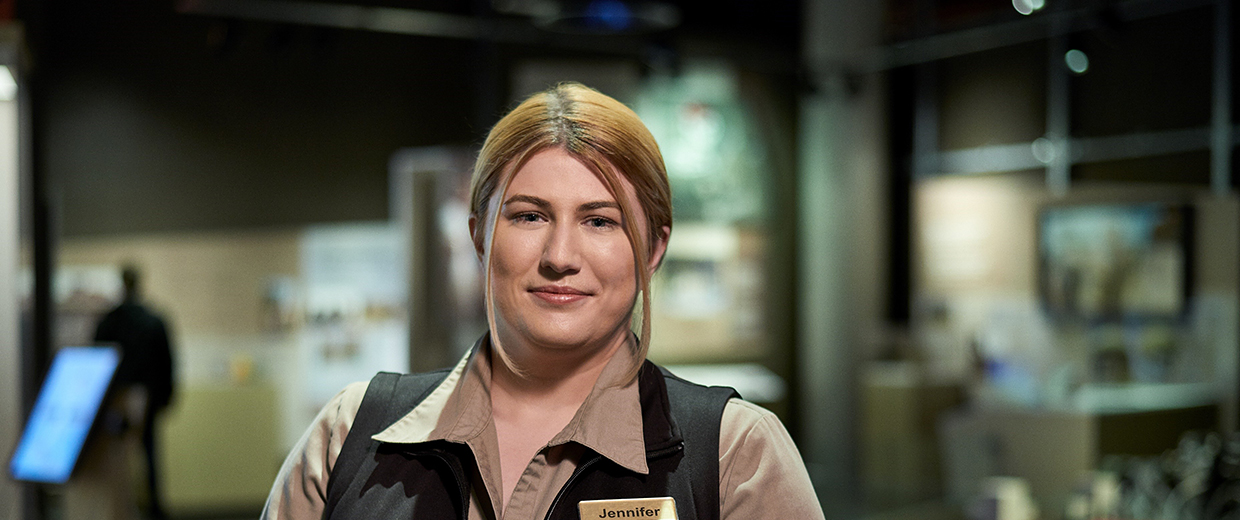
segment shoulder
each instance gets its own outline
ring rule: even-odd
[[[330,401],[326,409],[331,409],[334,405],[335,419],[338,423],[343,423],[347,432],[348,427],[352,425],[353,421],[356,416],[369,385],[369,381],[358,381],[347,385]]]
[[[142,316],[154,326],[162,328],[167,328],[167,320],[162,308],[155,307],[148,304],[138,304],[137,307]]]
[[[105,312],[99,319],[98,327],[110,326],[122,318],[122,306],[116,306]]]
[[[321,468],[329,471],[334,464],[341,447],[351,428],[369,383],[365,381],[350,383],[340,391],[321,408],[312,426],[306,433],[303,443],[309,446],[313,453],[322,453],[325,457]]]
[[[733,448],[752,442],[767,444],[773,442],[792,444],[791,438],[783,424],[774,413],[758,405],[739,398],[732,398],[726,403],[721,420],[720,439],[721,459],[726,449]]]
[[[338,453],[354,422],[369,383],[368,381],[359,381],[347,385],[332,398],[321,408],[315,421],[307,435],[311,438],[309,443],[323,449],[327,457],[325,466],[329,468],[335,464],[335,457]]]
[[[331,473],[369,382],[364,381],[347,385],[322,407],[314,420],[284,461],[270,493],[262,515],[263,519],[316,518],[321,515],[327,497],[327,487]]]
[[[662,375],[670,398],[677,399],[691,398],[697,400],[715,401],[721,405],[728,399],[738,395],[733,388],[722,386],[707,386],[684,379],[674,374],[664,367],[651,363]]]
[[[125,302],[118,306],[109,314],[113,319],[131,327],[139,327],[147,329],[157,329],[161,331],[166,330],[166,321],[162,313],[157,309],[145,303],[131,302]]]
[[[823,514],[799,451],[785,427],[774,413],[756,404],[735,398],[728,401],[721,421],[719,453],[721,510],[724,518],[788,518],[821,519]]]
[[[723,420],[725,424],[730,422],[736,424],[752,424],[764,421],[772,421],[779,422],[778,417],[772,412],[757,404],[745,400],[741,398],[734,397],[729,399],[724,409],[724,415]]]

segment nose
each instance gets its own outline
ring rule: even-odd
[[[540,267],[549,274],[555,273],[558,277],[575,273],[580,269],[580,244],[577,236],[574,232],[573,226],[557,223],[550,227],[543,249],[543,253],[540,262]]]

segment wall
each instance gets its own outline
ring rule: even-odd
[[[255,231],[142,234],[71,238],[62,241],[58,262],[62,265],[94,265],[117,266],[127,262],[137,264],[143,270],[145,298],[172,318],[177,336],[194,337],[219,334],[223,331],[240,336],[252,336],[262,332],[263,288],[270,279],[281,276],[296,276],[298,272],[298,240],[300,229],[268,229]]]
[[[272,229],[255,231],[140,234],[66,239],[60,247],[60,271],[108,270],[127,263],[139,266],[144,276],[144,299],[168,320],[172,337],[179,388],[162,425],[163,466],[167,505],[173,513],[233,511],[252,513],[264,500],[289,445],[285,438],[298,436],[306,424],[303,410],[289,408],[301,402],[282,393],[291,390],[299,368],[293,334],[269,327],[270,308],[264,303],[273,281],[299,276],[299,229]],[[295,417],[297,425],[286,424]]]

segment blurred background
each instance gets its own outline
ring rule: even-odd
[[[829,519],[1233,518],[1240,506],[1240,380],[1240,206],[1237,202],[1234,8],[1226,0],[0,0],[0,447],[11,454],[52,358],[60,347],[92,344],[99,320],[123,299],[122,266],[142,272],[142,301],[167,321],[177,392],[156,423],[162,505],[172,519],[256,518],[284,456],[323,404],[343,386],[380,370],[419,371],[450,365],[484,332],[479,270],[466,229],[469,169],[488,128],[515,102],[558,81],[579,80],[632,106],[659,140],[673,185],[676,222],[667,258],[655,281],[652,359],[693,380],[730,386],[779,414],[798,443]],[[109,462],[92,462],[64,486],[0,481],[0,517],[25,520],[81,517],[144,518],[151,512],[140,440],[130,435],[109,446]]]

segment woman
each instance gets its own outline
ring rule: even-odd
[[[470,227],[477,253],[485,268],[488,332],[452,371],[410,376],[383,375],[345,388],[323,410],[284,463],[264,510],[264,518],[614,518],[822,518],[822,513],[797,450],[774,414],[736,398],[730,389],[698,387],[669,375],[645,360],[650,334],[649,279],[660,263],[671,232],[671,196],[661,155],[652,136],[631,109],[598,92],[571,82],[532,96],[497,123],[483,145],[473,174]],[[641,296],[640,334],[633,334],[631,323],[639,292]]]

